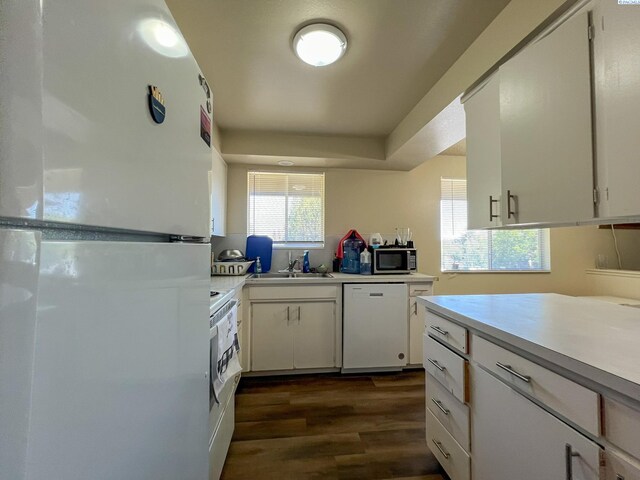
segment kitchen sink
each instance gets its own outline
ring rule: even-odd
[[[287,272],[279,272],[277,273],[270,273],[254,274],[249,278],[256,279],[268,279],[291,278],[335,278],[329,273],[307,273],[295,272],[291,273]]]

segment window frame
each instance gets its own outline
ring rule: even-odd
[[[465,178],[441,177],[440,186],[440,203],[439,201],[440,215],[439,223],[440,231],[440,273],[453,274],[538,274],[551,273],[551,256],[550,233],[548,228],[503,228],[476,230],[470,230],[465,227],[465,231],[478,231],[487,233],[487,250],[488,264],[492,266],[494,257],[492,249],[492,245],[494,240],[494,234],[510,230],[539,230],[538,239],[540,250],[546,249],[546,252],[541,256],[540,261],[542,268],[532,269],[494,269],[490,268],[484,269],[444,269],[445,248],[443,234],[443,217],[442,213],[443,203],[443,187],[445,181],[464,181],[465,187],[465,201],[468,206],[468,200],[466,196],[466,187],[467,181]],[[465,205],[465,209],[468,213],[468,209]]]
[[[322,177],[321,199],[322,215],[321,222],[322,240],[318,241],[279,241],[273,240],[273,249],[305,249],[312,250],[325,248],[326,240],[326,172],[322,171],[284,171],[266,168],[258,169],[255,168],[247,170],[247,235],[262,235],[251,230],[251,198],[252,194],[251,179],[251,174],[264,174],[288,176],[297,175],[313,175]],[[285,212],[288,210],[289,196],[287,191],[285,198]],[[288,231],[287,225],[284,232]]]

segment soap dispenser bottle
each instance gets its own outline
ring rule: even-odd
[[[303,273],[309,273],[310,271],[309,251],[310,250],[304,250],[303,255],[303,262],[302,269]]]

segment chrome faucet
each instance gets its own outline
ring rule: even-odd
[[[299,263],[298,258],[296,258],[292,260],[292,256],[291,251],[289,251],[288,258],[288,272],[290,273],[294,273],[294,269],[297,263]]]

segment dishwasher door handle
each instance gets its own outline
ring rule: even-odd
[[[382,293],[370,293],[369,296],[372,297],[382,297],[385,295]]]

